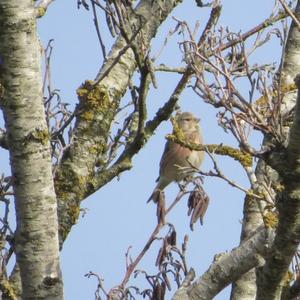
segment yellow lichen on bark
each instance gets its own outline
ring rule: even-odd
[[[268,211],[263,217],[264,222],[265,226],[269,227],[267,228],[271,228],[275,229],[278,225],[278,212],[272,211]]]
[[[77,94],[80,100],[80,103],[83,109],[88,110],[94,110],[94,112],[104,112],[109,108],[114,109],[115,107],[114,103],[110,100],[109,95],[107,90],[104,86],[100,85],[94,85],[94,81],[88,80],[86,80],[77,90]]]
[[[228,146],[220,144],[218,146],[217,144],[201,145],[189,142],[186,142],[183,136],[180,132],[180,129],[176,129],[176,126],[174,129],[174,134],[167,135],[166,137],[167,139],[177,143],[192,150],[201,151],[206,151],[215,154],[232,157],[233,159],[237,161],[244,167],[251,167],[253,162],[252,155],[244,151]]]
[[[45,130],[39,129],[34,129],[36,130],[28,135],[28,139],[33,139],[40,142],[44,145],[45,145],[49,142],[50,138],[50,135],[48,129],[43,129]]]

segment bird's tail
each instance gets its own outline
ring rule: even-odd
[[[158,189],[154,189],[154,190],[149,198],[148,197],[147,203],[150,203],[148,202],[153,201],[155,203],[159,202],[159,198],[161,193],[162,193],[162,191]]]
[[[155,203],[159,202],[160,197],[162,197],[163,190],[169,183],[160,177],[155,181],[159,181],[158,182],[151,195],[148,199],[147,202],[148,204],[151,200]]]

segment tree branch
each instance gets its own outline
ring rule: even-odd
[[[169,135],[168,134],[166,138],[171,141],[175,142],[182,146],[183,146],[192,150],[201,151],[205,151],[211,153],[227,156],[228,156],[239,162],[244,168],[252,166],[252,157],[250,154],[243,151],[239,149],[234,148],[230,146],[220,144],[220,145],[213,144],[205,145],[201,145],[189,142],[186,142],[184,138],[180,136],[180,132],[179,134],[175,133],[176,134]]]
[[[283,97],[281,96],[283,90],[294,83],[293,80],[300,69],[299,53],[300,33],[297,27],[292,21],[282,59],[283,63],[279,71],[280,77],[278,85],[278,92],[275,96],[275,101],[279,101],[281,116],[286,116],[293,108],[295,104],[295,96],[296,92],[291,92],[285,93]],[[266,201],[249,201],[247,196],[244,202],[244,216],[241,237],[242,241],[258,229],[257,228],[263,224],[263,212],[266,205]],[[256,274],[255,270],[252,270],[243,276],[235,283],[234,283],[231,295],[231,300],[238,300],[255,298],[257,293]],[[269,185],[272,186],[278,182],[278,175],[276,171],[264,161],[260,159],[255,172],[257,179],[254,183],[253,187],[260,192],[265,193],[265,186]],[[300,9],[299,0],[295,12],[296,17],[299,18]],[[269,145],[270,139],[267,134],[264,139],[263,145]],[[263,288],[270,289],[267,285]],[[278,164],[279,160],[273,162]],[[276,196],[276,191],[274,191],[274,196]],[[282,13],[287,16],[286,12]],[[281,17],[279,13],[278,18]]]
[[[300,23],[299,21],[290,8],[284,0],[279,0],[279,1],[288,15],[289,15],[297,26],[300,31]]]
[[[202,300],[212,299],[223,289],[232,282],[238,279],[243,274],[262,263],[263,259],[266,255],[267,249],[272,243],[274,235],[274,230],[261,227],[252,237],[245,241],[238,247],[227,253],[220,254],[215,256],[214,261],[206,272],[192,284],[180,287],[173,297],[173,300]]]
[[[170,98],[158,111],[153,119],[147,122],[144,129],[144,143],[146,143],[153,134],[162,121],[165,121],[169,119],[179,99],[180,94],[181,94],[188,83],[190,79],[192,74],[191,69],[187,69],[186,71],[177,85]],[[95,180],[95,190],[99,189],[123,171],[128,170],[133,166],[131,162],[134,155],[137,154],[141,147],[141,145],[137,145],[133,142],[130,146],[125,149],[119,157],[117,161],[109,168],[98,173]]]
[[[76,221],[79,215],[80,209],[79,205],[82,200],[123,171],[131,168],[131,158],[140,149],[131,147],[126,150],[127,155],[123,155],[112,167],[97,173],[95,167],[99,161],[105,161],[108,147],[107,143],[112,123],[117,112],[122,98],[128,87],[128,83],[136,67],[135,55],[123,36],[120,36],[114,45],[105,63],[94,81],[86,81],[77,91],[79,102],[76,111],[76,118],[72,145],[65,151],[61,161],[55,172],[55,187],[59,200],[58,211],[60,223],[60,232],[61,242],[65,239],[72,226]],[[150,41],[155,35],[159,26],[171,12],[181,1],[177,0],[167,1],[162,5],[161,1],[153,1],[141,0],[131,15],[129,22],[132,28],[141,28],[134,41],[140,52],[141,58],[145,57]],[[119,56],[121,49],[126,49],[121,56]]]
[[[293,124],[290,131],[289,143],[287,149],[286,162],[287,166],[285,170],[280,172],[285,188],[281,195],[278,195],[278,199],[279,221],[275,239],[268,258],[258,281],[257,300],[263,300],[274,299],[279,296],[291,261],[296,252],[300,239],[300,162],[300,147],[299,149],[300,140],[300,74],[295,78],[295,82],[298,89],[298,94]]]

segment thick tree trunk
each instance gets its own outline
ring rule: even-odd
[[[63,299],[63,295],[59,259],[58,227],[57,214],[57,203],[53,184],[49,136],[45,116],[42,91],[40,58],[40,47],[37,34],[34,5],[34,0],[0,0],[0,66],[1,106],[3,110],[8,139],[8,143],[14,190],[17,222],[17,227],[15,239],[15,251],[20,270],[22,285],[22,299]]]

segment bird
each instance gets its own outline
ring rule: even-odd
[[[186,178],[189,173],[186,168],[192,167],[199,168],[204,159],[204,151],[199,151],[191,150],[172,141],[168,140],[166,143],[160,162],[159,176],[156,180],[157,184],[147,202],[151,201],[158,202],[159,193],[164,190],[164,188],[174,181],[178,182]],[[177,113],[175,117],[175,123],[181,133],[187,142],[192,142],[198,144],[203,144],[203,138],[201,129],[199,125],[200,119],[190,112],[184,112],[180,113]],[[173,127],[173,135],[175,132],[174,125]]]

